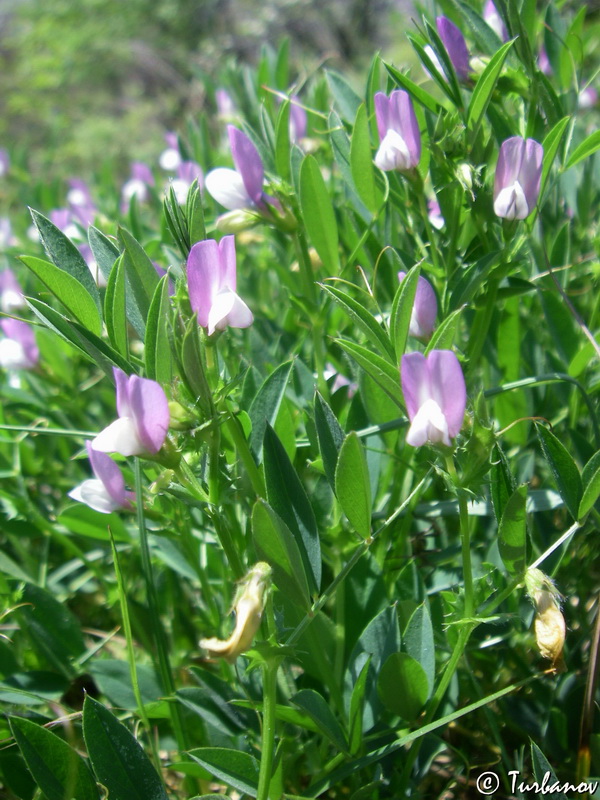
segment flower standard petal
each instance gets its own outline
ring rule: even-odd
[[[540,188],[543,158],[543,146],[532,138],[525,141],[524,153],[519,174],[519,182],[523,189],[530,213],[532,211],[538,199]]]
[[[233,159],[236,169],[241,176],[247,192],[253,203],[259,203],[263,193],[264,171],[263,164],[257,149],[248,136],[232,125],[228,125],[228,133]]]
[[[408,168],[412,168],[417,166],[419,162],[421,154],[421,138],[418,124],[410,95],[406,92],[402,90],[394,90],[390,97],[390,120],[392,128],[400,133],[406,144],[410,156]]]
[[[188,287],[191,306],[198,316],[198,323],[203,327],[207,327],[209,314],[214,298],[219,290],[221,281],[221,254],[218,243],[212,238],[193,244],[187,259],[187,269]]]
[[[495,173],[494,190],[494,198],[496,198],[502,189],[511,185],[518,179],[521,167],[525,145],[525,140],[521,137],[511,137],[503,142],[501,146]]]
[[[216,168],[207,174],[205,180],[205,186],[210,195],[221,205],[228,210],[237,210],[246,208],[252,204],[252,199],[248,194],[242,176],[234,170],[227,168]]]
[[[117,367],[113,367],[113,372],[116,388],[116,403],[117,413],[119,417],[131,417],[131,410],[129,398],[129,377],[124,371]]]
[[[432,399],[436,401],[447,421],[449,437],[453,438],[458,434],[463,424],[467,398],[464,378],[461,366],[454,352],[450,350],[433,350],[428,354],[427,363],[430,380]]]
[[[377,92],[374,97],[374,102],[378,129],[380,140],[381,142],[384,138],[390,126],[389,113],[390,99],[382,92]]]
[[[237,287],[236,262],[235,237],[233,235],[223,236],[219,244],[220,272],[220,278],[219,289],[227,288],[235,292]]]
[[[156,454],[163,445],[167,435],[170,419],[170,415],[167,398],[163,389],[156,381],[135,376],[130,377],[130,400],[133,417],[138,436],[144,447],[144,451],[150,454]]]
[[[403,355],[401,363],[401,386],[409,418],[412,422],[421,407],[431,396],[429,377],[426,360],[422,353],[415,352]]]
[[[460,30],[451,20],[444,16],[440,16],[436,18],[436,25],[438,32],[458,77],[462,80],[467,80],[470,71],[469,60],[469,53],[464,36]]]

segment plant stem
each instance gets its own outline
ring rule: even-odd
[[[458,485],[458,478],[452,454],[446,457],[446,463],[448,471],[458,488],[458,496],[461,542],[464,589],[465,600],[463,617],[466,621],[472,618],[474,610],[474,595],[472,569],[471,552],[468,509],[467,500],[462,490]]]
[[[280,658],[268,659],[262,664],[263,678],[263,709],[261,755],[257,795],[257,800],[268,800],[272,773],[275,748],[277,676]],[[276,630],[273,611],[272,598],[270,592],[266,600],[265,614],[268,632],[270,638],[275,635]]]

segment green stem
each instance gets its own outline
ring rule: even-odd
[[[416,191],[418,198],[419,206],[429,244],[429,251],[434,266],[439,275],[440,272],[445,272],[439,262],[439,257],[433,235],[432,227],[430,223],[426,199],[422,183]]]
[[[255,462],[254,458],[251,452],[238,419],[232,413],[225,418],[224,424],[227,431],[233,440],[237,453],[241,460],[247,473],[253,489],[255,493],[258,497],[266,497],[266,489],[263,477]]]
[[[478,365],[484,344],[487,340],[487,336],[495,308],[495,304],[499,282],[497,279],[490,279],[487,286],[485,306],[477,311],[474,320],[469,339],[468,353],[469,361],[469,370],[473,370]]]
[[[303,281],[305,295],[311,307],[315,309],[318,307],[317,296],[313,270],[308,248],[304,234],[300,231],[298,231],[295,238],[296,242],[300,269]]]
[[[474,595],[472,569],[468,508],[466,496],[458,484],[458,478],[452,455],[447,455],[446,460],[447,470],[458,489],[459,516],[460,524],[462,559],[465,601],[464,604],[464,612],[463,616],[465,620],[469,620],[473,617],[474,609]]]
[[[263,708],[261,754],[257,795],[257,800],[268,800],[273,768],[275,749],[276,714],[277,676],[280,658],[271,659],[267,658],[262,667],[263,675]],[[275,636],[276,630],[272,600],[272,596],[269,592],[266,603],[265,615],[269,639]]]
[[[156,593],[144,514],[142,487],[142,473],[140,459],[134,458],[134,468],[138,531],[139,529],[142,571],[144,578],[150,617],[150,621],[155,643],[160,677],[164,689],[168,696],[173,696],[175,692],[175,686],[168,654],[168,645],[165,632],[160,617],[160,609]],[[169,712],[179,752],[184,753],[187,749],[186,741],[180,713],[180,706],[176,701],[168,704]]]

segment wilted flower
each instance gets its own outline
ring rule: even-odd
[[[227,168],[217,168],[208,173],[205,181],[206,189],[216,201],[229,210],[235,210],[251,207],[264,208],[266,199],[263,192],[264,170],[261,158],[254,144],[243,132],[229,124],[227,128],[235,170]]]
[[[534,624],[536,642],[542,656],[552,661],[552,669],[556,672],[562,672],[566,669],[563,657],[563,649],[566,636],[566,624],[559,605],[560,595],[552,580],[537,568],[529,568],[525,574],[525,583],[528,594],[534,604],[536,613]]]
[[[17,319],[5,318],[0,321],[0,326],[4,335],[0,340],[0,367],[10,370],[30,369],[36,366],[39,360],[39,350],[36,342],[33,328],[27,323]]]
[[[436,23],[437,30],[459,79],[464,80],[468,78],[470,72],[469,61],[469,54],[465,39],[461,31],[451,20],[444,16],[437,16]]]
[[[25,306],[22,289],[14,273],[10,269],[0,270],[0,309],[4,312],[9,313],[13,310]]]
[[[197,312],[199,325],[208,329],[209,336],[216,330],[222,330],[228,326],[242,328],[250,326],[253,321],[253,315],[248,307],[236,292],[236,257],[234,236],[225,236],[218,244],[216,240],[208,239],[197,243],[192,247],[187,260],[187,272],[190,301],[193,311]]]
[[[428,280],[420,275],[417,282],[417,287],[409,327],[409,334],[420,339],[428,339],[433,331],[437,314],[437,302],[434,290]],[[407,275],[403,270],[398,273],[398,281],[402,282]]]
[[[511,137],[502,143],[495,174],[494,195],[494,211],[498,217],[509,219],[525,219],[532,211],[537,201],[540,189],[543,155],[543,147],[533,139],[524,139],[520,137]]]
[[[149,188],[154,186],[154,177],[148,165],[142,162],[133,162],[131,168],[131,174],[130,178],[123,186],[121,191],[122,203],[122,211],[126,211],[132,198],[135,196],[140,202],[145,202],[149,197]]]
[[[199,645],[213,657],[222,657],[231,662],[251,646],[255,635],[260,625],[272,574],[271,566],[264,562],[258,562],[252,568],[243,581],[233,605],[236,616],[235,628],[229,639],[224,641],[216,638],[202,639]]]
[[[88,506],[101,513],[110,513],[116,509],[130,510],[131,502],[135,497],[134,493],[126,490],[123,476],[119,467],[109,456],[102,452],[93,449],[90,443],[86,441],[86,446],[89,458],[95,478],[86,480],[68,493],[69,497]]]
[[[117,452],[125,456],[155,454],[160,450],[166,438],[170,418],[167,398],[161,386],[155,381],[134,375],[128,376],[120,368],[113,368],[116,385],[116,400],[118,419],[98,434],[92,442],[93,449],[106,453]]]
[[[384,171],[397,170],[406,171],[416,167],[419,163],[421,151],[421,142],[419,129],[411,99],[407,92],[400,90],[394,90],[388,98],[383,92],[376,93],[374,98],[377,123],[381,143],[374,160],[376,165]]]
[[[466,388],[461,367],[454,353],[449,350],[432,350],[427,357],[417,351],[403,356],[401,364],[401,384],[409,418],[411,423],[406,438],[408,444],[416,447],[427,443],[442,443],[450,447],[452,437],[456,436],[462,427],[466,405]]]
[[[167,132],[165,135],[165,140],[167,144],[167,148],[159,155],[159,164],[162,169],[166,171],[176,171],[182,161],[182,157],[179,150],[179,144],[177,134],[173,132]]]
[[[483,10],[483,19],[492,29],[503,42],[509,41],[509,34],[507,28],[495,5],[492,0],[486,0]]]

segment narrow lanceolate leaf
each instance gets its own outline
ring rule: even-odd
[[[593,456],[583,468],[582,475],[583,495],[579,507],[578,520],[585,516],[596,502],[600,496],[600,451]]]
[[[300,202],[303,218],[308,235],[323,263],[326,270],[333,275],[337,274],[339,270],[338,231],[332,202],[318,164],[313,156],[309,155],[304,158],[300,171]]]
[[[526,511],[527,485],[522,485],[516,489],[509,499],[505,507],[499,527],[499,553],[508,572],[513,575],[518,575],[524,571],[526,562]]]
[[[498,523],[500,523],[505,508],[510,497],[517,488],[517,484],[514,477],[511,473],[507,458],[497,442],[493,448],[490,488],[491,499],[495,515]]]
[[[352,134],[350,158],[353,181],[359,195],[367,208],[374,214],[380,209],[383,199],[383,194],[377,185],[375,175],[366,108],[365,104],[361,104],[357,113]]]
[[[514,39],[504,44],[492,58],[478,80],[472,95],[467,112],[467,128],[470,142],[474,142],[501,72],[503,66],[509,51],[514,43]]]
[[[348,315],[362,330],[381,355],[388,360],[391,364],[395,363],[394,350],[387,335],[381,325],[363,305],[348,294],[337,288],[328,284],[321,284],[322,288],[345,310]]]
[[[442,108],[439,102],[430,94],[424,90],[396,68],[390,64],[384,62],[384,65],[392,78],[401,88],[405,90],[418,102],[425,108],[435,114],[439,114]]]
[[[257,793],[259,770],[259,761],[249,754],[242,751],[218,747],[202,747],[190,751],[189,756],[211,773],[215,778],[226,783],[233,788],[252,797],[256,797]]]
[[[83,712],[83,733],[91,763],[99,783],[105,787],[109,797],[124,798],[131,800],[168,800],[163,783],[142,747],[126,727],[107,709],[88,695],[85,700]]]
[[[168,334],[169,314],[171,306],[169,291],[169,275],[164,275],[157,286],[149,309],[146,327],[146,338],[144,352],[147,377],[157,381],[163,385],[170,383],[173,369],[173,358]]]
[[[414,305],[420,270],[420,266],[416,265],[410,269],[404,278],[399,284],[394,297],[390,317],[390,336],[395,352],[395,361],[399,363],[405,350],[407,341],[411,317]]]
[[[88,241],[92,251],[95,261],[104,277],[108,281],[113,266],[120,253],[118,248],[114,242],[93,226],[90,226],[88,230]]]
[[[420,663],[406,653],[398,652],[389,656],[380,671],[377,686],[379,697],[386,708],[408,721],[412,721],[417,717],[428,698],[429,691],[428,680],[424,670]]]
[[[24,718],[12,717],[10,721],[11,730],[26,763],[34,779],[47,800],[64,800],[68,798],[75,800],[99,800],[100,796],[97,785],[82,757],[66,742],[55,734],[38,724]]]
[[[260,499],[255,504],[252,514],[252,522],[253,540],[258,556],[272,567],[274,585],[294,603],[307,611],[310,607],[310,597],[307,578],[300,550],[294,537],[286,524],[264,500]]]
[[[315,398],[315,423],[320,452],[326,477],[331,487],[335,491],[335,473],[339,452],[344,440],[344,433],[330,407],[318,392]]]
[[[303,689],[296,694],[292,699],[293,703],[305,711],[313,720],[319,729],[339,750],[347,752],[348,748],[346,737],[339,722],[334,715],[330,707],[321,694],[314,690],[310,689]]]
[[[344,339],[336,339],[337,344],[355,360],[391,398],[400,408],[404,410],[403,398],[400,389],[398,368],[392,365],[387,361],[366,348]]]
[[[104,303],[104,316],[109,339],[112,346],[121,353],[124,357],[128,358],[128,343],[126,309],[126,294],[125,271],[122,259],[120,257],[108,279]]]
[[[571,118],[567,116],[558,121],[548,133],[542,141],[543,151],[543,161],[540,192],[540,197],[543,197],[544,191],[550,172],[552,166],[566,130]]]
[[[100,335],[102,330],[102,321],[98,307],[93,298],[81,282],[64,270],[51,263],[35,257],[27,256],[21,256],[21,260],[44,284],[47,288],[67,310],[71,316],[94,334]]]
[[[443,320],[433,334],[425,350],[425,356],[433,349],[450,349],[453,345],[463,308],[459,308],[453,312]]]
[[[286,100],[282,104],[277,117],[275,139],[275,163],[277,171],[283,180],[291,182],[291,170],[290,159],[291,147],[289,127],[290,111],[290,101]]]
[[[145,327],[151,302],[158,283],[159,277],[151,261],[135,238],[125,229],[119,228],[119,239],[124,251],[123,256],[127,282],[127,312],[131,323],[141,337],[145,337]]]
[[[340,115],[344,120],[350,123],[354,121],[361,99],[347,82],[343,76],[338,73],[333,71],[327,71],[326,76],[329,87]]]
[[[569,452],[558,438],[541,424],[536,423],[536,429],[544,455],[553,475],[559,492],[573,518],[577,520],[583,491],[581,478],[578,468]]]
[[[365,539],[371,535],[371,516],[372,504],[369,473],[363,446],[356,433],[352,432],[345,438],[339,453],[335,475],[335,485],[336,495],[344,513],[355,530]]]
[[[320,544],[315,516],[303,486],[283,446],[271,426],[267,424],[264,441],[264,465],[267,496],[270,505],[286,524],[295,537],[309,582],[311,594],[319,591],[321,579],[321,557]]]
[[[248,411],[252,426],[249,442],[251,450],[258,464],[262,462],[263,442],[267,424],[274,426],[285,392],[291,373],[294,361],[289,361],[276,368],[265,380],[259,389]]]
[[[99,311],[101,307],[99,293],[93,277],[85,260],[77,248],[65,234],[61,231],[48,219],[37,211],[30,209],[31,216],[40,236],[44,248],[50,259],[55,265],[69,274],[83,285],[94,302]]]
[[[576,148],[568,160],[565,166],[565,170],[569,169],[594,153],[600,148],[600,129],[591,134],[578,146]]]

